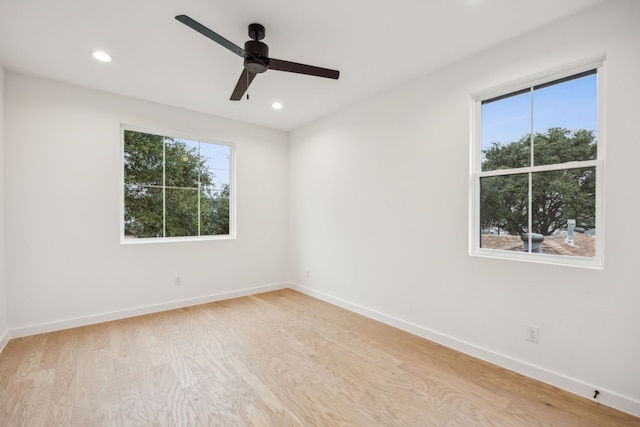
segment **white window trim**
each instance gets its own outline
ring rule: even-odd
[[[133,125],[121,124],[120,135],[120,163],[121,175],[119,184],[120,204],[120,243],[128,245],[160,243],[204,241],[221,240],[232,240],[236,239],[236,170],[235,164],[236,153],[236,147],[234,143],[221,141],[205,137],[147,128]],[[229,234],[225,235],[195,236],[165,237],[143,238],[137,238],[131,239],[125,237],[125,226],[124,222],[125,210],[125,203],[123,187],[125,182],[124,169],[124,134],[125,130],[163,136],[173,138],[190,140],[226,146],[230,148],[229,171],[230,190],[229,195]]]
[[[604,269],[604,187],[606,134],[605,125],[605,56],[598,57],[546,71],[529,77],[472,94],[470,105],[471,124],[470,128],[469,223],[469,255],[474,256],[577,267],[599,269]],[[509,172],[504,170],[480,172],[482,154],[481,137],[481,101],[580,73],[597,68],[598,120],[598,131],[597,160],[580,162],[581,166],[596,166],[596,236],[594,257],[584,257],[536,253],[530,253],[484,248],[480,248],[480,176],[490,176]],[[510,170],[519,173],[536,172],[559,168],[559,164],[529,167]],[[567,162],[567,166],[575,165],[579,162]]]

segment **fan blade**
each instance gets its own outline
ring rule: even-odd
[[[335,79],[339,79],[339,71],[325,68],[318,67],[292,62],[271,58],[270,57],[268,65],[270,69],[289,72],[328,78]]]
[[[243,57],[247,54],[243,49],[211,30],[196,21],[185,15],[179,15],[174,18],[177,20],[212,40],[231,51],[239,56]]]
[[[242,73],[230,98],[230,100],[236,101],[240,100],[257,74],[248,72],[245,68]]]

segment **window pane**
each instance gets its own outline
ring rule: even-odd
[[[165,138],[165,183],[166,187],[198,188],[198,183],[200,178],[201,166],[199,155],[199,142],[181,139]]]
[[[125,183],[139,184],[144,185],[163,185],[163,137],[161,136],[125,130],[124,133],[124,169]]]
[[[148,187],[129,184],[125,184],[124,188],[125,196],[125,216],[124,220],[125,234],[126,238],[138,238],[163,237],[163,199],[162,188],[156,187]]]
[[[166,188],[166,202],[165,206],[166,212],[166,237],[198,236],[198,189],[186,189]]]
[[[533,232],[543,235],[542,252],[570,256],[595,256],[595,190],[596,172],[594,167],[588,167],[546,172],[540,172],[532,174],[532,224]],[[568,226],[569,220],[573,220],[575,227],[572,237],[573,243],[568,243]]]
[[[597,153],[597,142],[595,138],[595,132],[581,129],[577,130],[572,130],[561,128],[552,128],[543,133],[536,133],[534,139],[534,147],[535,165],[557,164],[574,161],[582,161],[595,160]]]
[[[531,96],[530,91],[520,92],[513,95],[483,102],[481,109],[481,124],[482,152],[481,167],[482,171],[530,166],[530,142],[529,138],[531,127]]]
[[[225,186],[228,186],[230,182],[230,147],[221,145],[205,143],[201,143],[200,154],[202,158],[204,169],[210,178],[208,182],[203,182],[203,185],[207,185],[211,184],[215,189],[220,190]]]
[[[211,187],[203,192],[201,199],[201,212],[200,216],[201,224],[201,233],[204,235],[229,235],[229,218],[230,214],[229,205],[229,187],[227,183],[222,190],[215,190]]]
[[[493,249],[516,250],[522,250],[522,242],[520,238],[521,233],[527,228],[528,220],[528,174],[517,174],[489,177],[480,178],[480,227],[481,231],[480,242],[480,247]]]
[[[595,73],[583,77],[567,80],[554,84],[542,86],[534,90],[533,99],[534,130],[535,138],[534,149],[535,165],[542,165],[574,161],[592,160],[596,159],[597,147],[597,76]]]

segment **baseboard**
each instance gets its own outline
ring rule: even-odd
[[[627,397],[606,389],[598,388],[599,394],[597,400],[593,399],[594,386],[538,366],[533,365],[496,352],[455,338],[403,320],[333,296],[296,284],[291,284],[290,288],[305,294],[389,325],[477,358],[486,361],[578,395],[636,416],[640,416],[640,401]]]
[[[277,290],[289,287],[290,284],[280,283],[255,287],[229,292],[225,292],[153,305],[137,307],[135,308],[70,319],[11,329],[8,334],[8,338],[16,338],[61,330],[132,317],[191,306],[196,305],[251,295]]]
[[[0,353],[3,351],[7,344],[9,340],[9,332],[10,331],[6,330],[0,336]]]

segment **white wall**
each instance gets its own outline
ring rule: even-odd
[[[636,185],[640,146],[638,119],[640,115],[640,25],[640,1],[611,2],[441,70],[292,133],[290,143],[291,260],[292,278],[299,289],[591,398],[596,387],[601,391],[599,401],[640,415],[640,281],[638,271],[640,248],[635,231],[640,211],[640,193]],[[468,253],[470,94],[606,52],[606,128],[599,133],[606,139],[605,270],[594,270],[471,257]],[[540,326],[540,344],[534,344],[525,340],[525,324]]]
[[[6,272],[9,328],[15,336],[245,293],[285,286],[286,263],[288,143],[286,133],[82,88],[7,72],[5,95],[5,144]],[[236,144],[237,188],[237,240],[124,245],[119,244],[120,199],[122,188],[120,123],[211,138]],[[175,286],[173,277],[181,275],[182,286]]]
[[[6,292],[5,255],[5,243],[4,230],[5,226],[4,215],[4,127],[4,70],[0,63],[0,351],[4,348],[8,339],[7,311]]]

